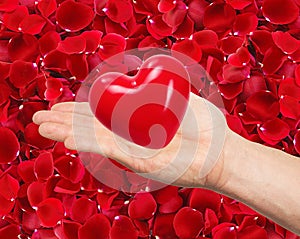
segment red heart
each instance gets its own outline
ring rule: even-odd
[[[95,81],[90,90],[89,97],[90,106],[97,119],[114,133],[128,140],[145,147],[156,149],[164,147],[171,141],[178,129],[187,109],[190,89],[189,76],[183,65],[176,59],[170,56],[162,55],[157,55],[149,58],[142,64],[137,74],[132,77],[119,73],[113,72],[106,73],[102,75]]]

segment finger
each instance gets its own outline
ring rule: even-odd
[[[39,111],[34,114],[33,117],[33,122],[40,125],[41,124],[45,122],[51,122],[56,123],[69,125],[72,124],[72,120],[73,116],[71,113],[61,112],[57,111],[57,112],[42,110],[44,111]]]
[[[70,136],[72,134],[72,130],[70,126],[65,125],[51,122],[44,122],[46,123],[42,123],[39,127],[39,133],[44,137],[57,141],[64,142],[66,138]]]
[[[53,106],[52,105],[51,111],[55,111],[68,112],[80,114],[85,115],[92,116],[93,114],[91,110],[88,102],[63,102],[65,103],[60,103]]]

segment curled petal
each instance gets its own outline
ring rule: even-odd
[[[19,164],[18,163],[17,170],[18,174],[22,179],[25,182],[32,182],[36,180],[36,178],[34,174],[34,163],[35,162],[27,160],[29,161],[24,161]]]
[[[239,10],[241,10],[245,8],[250,5],[252,5],[250,4],[254,1],[250,0],[226,0],[227,3],[231,5],[234,9]]]
[[[229,100],[232,99],[236,97],[243,92],[243,82],[237,82],[239,83],[225,84],[219,84],[218,87],[221,93],[224,98]]]
[[[287,24],[292,22],[297,19],[297,18],[299,14],[299,9],[294,0],[265,0],[263,1],[262,10],[263,14],[265,18],[269,21],[274,24]]]
[[[189,38],[192,34],[194,30],[194,23],[188,15],[187,14],[183,21],[177,28],[176,30],[172,35],[177,38]]]
[[[238,67],[228,64],[223,66],[223,74],[224,82],[231,83],[235,83],[240,82],[244,80],[249,77],[250,73],[250,68],[246,66],[244,67]]]
[[[300,116],[300,102],[296,99],[287,95],[283,96],[282,96],[279,101],[280,105],[280,111],[283,116],[297,120]]]
[[[61,96],[63,88],[63,85],[60,79],[54,78],[47,78],[46,81],[46,87],[45,96],[46,100],[50,101],[53,100],[57,99],[60,95]]]
[[[160,0],[159,4],[158,5],[158,10],[163,13],[165,13],[171,10],[176,6],[176,2],[172,0]]]
[[[16,158],[19,154],[20,146],[18,140],[18,139],[13,131],[5,127],[0,127],[0,164],[5,164],[10,163],[16,159]]]
[[[53,198],[48,198],[44,200],[37,206],[37,211],[36,211],[38,216],[41,221],[41,224],[46,227],[54,227],[64,216],[64,209],[62,203],[59,199]]]
[[[61,27],[67,31],[75,32],[81,30],[89,25],[92,21],[94,17],[94,13],[92,9],[88,6],[80,2],[76,2],[71,0],[68,0],[61,3],[56,12],[56,16],[57,22]]]
[[[227,38],[222,39],[221,44],[221,48],[224,52],[226,54],[232,54],[236,52],[240,47],[242,47],[243,42],[243,38],[239,37],[231,36],[225,37]]]
[[[66,70],[67,68],[66,62],[67,62],[68,55],[57,50],[52,50],[54,51],[48,52],[50,53],[46,55],[44,60],[44,64],[46,68],[56,70]]]
[[[113,33],[109,33],[104,37],[102,38],[100,47],[99,52],[99,54],[102,60],[108,59],[109,58],[115,55],[124,51],[126,47],[126,42],[124,37],[118,34]]]

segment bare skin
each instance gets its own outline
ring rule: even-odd
[[[41,111],[34,114],[33,121],[40,126],[39,131],[44,137],[63,142],[67,148],[85,152],[92,152],[102,154],[116,160],[134,171],[141,173],[149,173],[150,177],[166,183],[165,175],[172,176],[182,175],[171,184],[186,187],[200,187],[210,189],[241,201],[272,220],[295,233],[300,234],[300,162],[299,158],[289,155],[281,151],[269,148],[246,140],[233,132],[226,126],[224,133],[224,143],[221,147],[216,161],[211,164],[212,168],[203,176],[199,171],[207,164],[209,149],[211,147],[214,129],[211,114],[208,109],[206,100],[191,94],[190,106],[195,113],[198,127],[197,131],[202,137],[198,138],[188,131],[179,130],[171,143],[152,157],[144,159],[135,156],[135,147],[128,146],[129,154],[119,149],[112,132],[105,128],[101,123],[96,120],[89,107],[88,103],[80,103],[70,102],[58,104],[52,107],[51,111]],[[197,150],[188,168],[183,169],[181,165],[176,165],[167,171],[159,174],[150,174],[155,171],[166,167],[176,155],[180,144],[184,145],[187,155],[193,151],[192,147],[197,145]],[[92,131],[95,137],[91,137]]]

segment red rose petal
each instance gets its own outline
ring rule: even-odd
[[[15,86],[19,88],[23,87],[30,83],[33,79],[34,80],[37,75],[37,67],[35,64],[28,62],[17,60],[12,63],[10,71],[10,80],[14,85]]]
[[[228,63],[230,63],[232,65],[240,67],[244,66],[248,64],[250,60],[250,54],[247,48],[246,47],[242,47],[238,49],[236,53],[229,55],[228,59]]]
[[[280,140],[288,136],[290,131],[288,124],[281,120],[277,118],[274,119],[268,121],[263,124],[263,125],[259,127],[259,129],[264,136],[273,141]]]
[[[252,13],[245,13],[237,16],[235,22],[233,26],[233,30],[235,34],[242,36],[244,35],[251,34],[257,27],[258,23],[258,19],[256,15]]]
[[[214,239],[224,239],[222,238],[231,239],[237,239],[236,225],[231,223],[222,223],[220,224],[214,228],[213,227],[212,234]]]
[[[38,41],[34,36],[27,34],[22,34],[14,37],[10,39],[8,46],[8,52],[11,59],[12,60],[14,60],[35,61],[38,54]]]
[[[249,78],[248,78],[244,81],[243,92],[242,94],[245,99],[246,99],[255,93],[259,91],[263,91],[267,90],[267,88],[266,81],[262,75],[254,75]]]
[[[195,64],[193,63],[198,62],[201,60],[202,56],[202,51],[200,47],[195,40],[191,39],[185,39],[185,40],[178,42],[174,43],[172,47],[172,55],[176,57],[180,60],[186,65]],[[184,56],[187,56],[192,59],[189,59],[186,57]],[[182,54],[175,53],[178,52]],[[182,55],[183,53],[183,57]]]
[[[27,193],[28,200],[31,206],[33,207],[37,207],[39,203],[41,203],[45,198],[45,194],[44,192],[45,188],[45,184],[40,182],[33,182],[28,186]]]
[[[46,83],[46,89],[45,94],[46,100],[50,101],[53,100],[57,99],[58,97],[62,95],[63,85],[60,79],[54,78],[50,77],[52,78],[47,78]]]
[[[203,0],[195,0],[191,1],[188,1],[188,14],[192,20],[195,24],[195,29],[197,30],[201,29],[201,31],[204,27],[203,26],[203,17],[206,9],[209,4],[207,1]]]
[[[218,218],[215,212],[212,210],[208,208],[205,212],[205,227],[203,233],[206,234],[207,234],[211,233],[212,229],[217,225],[218,225]]]
[[[174,218],[173,224],[176,234],[179,238],[186,239],[196,238],[199,234],[202,229],[203,229],[204,225],[203,214],[198,211],[189,207],[182,207],[176,214]]]
[[[256,225],[251,225],[253,226],[249,226],[242,230],[238,232],[238,238],[241,239],[250,239],[254,238],[267,239],[269,238],[266,230],[263,228]]]
[[[47,18],[48,17],[55,12],[57,7],[56,0],[40,0],[37,5],[38,10],[40,11],[43,16]]]
[[[82,239],[108,239],[109,237],[110,230],[111,226],[109,220],[102,214],[96,214],[88,219],[84,225],[80,228],[78,233],[79,237],[77,238]]]
[[[194,31],[194,23],[188,15],[187,14],[183,21],[177,28],[176,30],[172,35],[177,38],[189,38],[192,34]]]
[[[20,146],[18,140],[18,139],[14,133],[14,132],[9,129],[4,127],[0,127],[0,164],[5,164],[10,163],[15,160],[18,155],[19,155]]]
[[[267,91],[261,91],[254,94],[247,99],[247,103],[246,107],[248,112],[254,117],[259,120],[264,121],[272,119],[274,119],[279,113],[280,108],[278,100],[271,92]]]
[[[19,164],[18,165],[17,170],[18,174],[22,179],[25,183],[30,182],[32,182],[36,180],[36,178],[34,174],[34,162],[32,161],[26,160],[28,161],[24,161]]]
[[[162,18],[165,23],[169,26],[172,27],[176,27],[180,25],[183,21],[187,13],[187,7],[184,2],[180,1],[179,1],[176,3],[176,7],[169,11],[163,14]]]
[[[265,30],[257,30],[253,32],[253,33],[250,37],[252,41],[254,44],[262,54],[265,54],[270,48],[274,46],[274,44],[272,36],[270,32]]]
[[[300,48],[300,41],[291,36],[288,32],[282,32],[278,31],[272,33],[272,37],[274,41],[275,44],[284,52],[288,54],[292,54],[293,53]]]
[[[262,63],[263,65],[263,69],[266,74],[274,74],[277,70],[281,69],[280,68],[283,64],[286,58],[285,54],[278,48],[276,47],[272,47],[266,52]]]
[[[74,183],[77,183],[81,181],[79,180],[82,180],[85,171],[80,159],[77,157],[73,157],[68,155],[57,158],[55,161],[55,168],[60,174],[60,175]]]
[[[10,239],[14,239],[19,238],[20,232],[21,234],[20,226],[12,224],[7,226],[6,226],[0,229],[0,238]]]
[[[56,16],[57,22],[61,27],[67,31],[69,31],[73,32],[81,30],[89,25],[92,21],[94,17],[94,13],[92,9],[88,6],[80,2],[75,2],[71,0],[68,0],[61,3],[56,12]]]
[[[225,84],[219,84],[218,87],[220,91],[222,96],[224,96],[224,98],[229,100],[232,99],[236,97],[243,92],[243,82],[237,82],[239,83]]]
[[[86,31],[81,34],[81,36],[85,39],[86,43],[86,47],[85,52],[90,53],[92,53],[96,51],[100,45],[101,39],[101,38],[103,34],[101,31],[97,31],[95,30],[93,31]]]
[[[164,22],[162,18],[162,15],[157,15],[157,16],[147,19],[146,24],[148,32],[156,39],[159,40],[163,38],[172,34],[173,29]]]
[[[7,200],[9,200],[14,201],[17,196],[17,195],[19,188],[19,184],[18,180],[17,180],[10,175],[9,174],[5,174],[5,175],[1,177],[0,182],[0,195]]]
[[[16,9],[19,3],[19,1],[17,0],[2,0],[0,3],[0,11],[3,11],[8,12],[12,11]]]
[[[196,188],[198,189],[193,189],[193,190],[190,197],[189,204],[190,207],[196,209],[201,212],[204,213],[207,207],[217,212],[220,210],[221,202],[221,200],[220,195],[214,192],[204,189],[200,189]]]
[[[9,29],[13,31],[18,32],[19,30],[19,25],[23,19],[29,15],[28,8],[24,6],[18,6],[13,12],[5,13],[3,16],[3,24]]]
[[[71,209],[70,215],[71,219],[78,222],[83,224],[89,218],[97,212],[97,210],[96,203],[86,198],[80,198],[74,202]]]
[[[66,64],[68,55],[57,50],[54,50],[45,56],[44,63],[45,67],[49,69],[58,70],[66,70],[67,68]]]
[[[281,97],[279,102],[280,104],[280,111],[283,116],[297,120],[300,116],[300,101],[292,97],[286,95]]]
[[[242,46],[243,42],[243,38],[239,37],[232,36],[228,36],[228,37],[222,39],[221,44],[221,49],[223,50],[225,54],[232,54],[234,53]]]
[[[158,236],[160,238],[176,238],[176,234],[173,227],[174,214],[160,214],[158,215],[157,215],[154,222],[153,233],[154,236]]]
[[[8,200],[4,198],[4,197],[0,195],[0,214],[1,216],[5,216],[14,208],[15,202],[15,201]]]
[[[40,16],[36,14],[31,14],[33,15],[26,16],[21,22],[19,26],[19,30],[24,33],[27,34],[33,34],[31,35],[39,34],[42,30],[46,23],[46,22],[43,17]]]
[[[235,83],[240,82],[244,80],[249,77],[250,73],[250,68],[245,66],[246,67],[236,67],[229,64],[223,66],[223,74],[224,82],[231,83]]]
[[[226,31],[231,28],[234,22],[236,15],[235,10],[229,4],[223,3],[213,3],[208,6],[205,11],[203,18],[203,23],[206,28],[213,30],[217,32],[222,32]]]
[[[296,79],[290,78],[286,78],[281,81],[278,89],[278,93],[279,97],[286,96],[284,95],[290,96],[300,101],[300,86],[297,86],[295,80]]]
[[[34,167],[34,171],[37,178],[42,180],[46,180],[50,178],[53,174],[54,169],[53,162],[53,158],[51,153],[47,152],[43,153],[41,153],[35,160]]]
[[[164,203],[159,206],[159,212],[162,213],[173,213],[179,210],[183,205],[183,198],[178,195],[176,195],[172,197],[168,201]]]
[[[133,199],[130,203],[128,209],[128,213],[131,218],[138,219],[142,220],[151,218],[154,214],[156,210],[157,206],[155,201],[153,197],[150,193],[144,192],[135,194]]]
[[[112,33],[110,33],[108,34],[102,38],[100,47],[99,52],[99,54],[102,60],[108,59],[109,58],[115,55],[124,51],[126,47],[126,42],[124,37],[118,34]]]
[[[45,149],[53,146],[54,142],[54,141],[43,137],[39,134],[38,130],[39,126],[33,123],[31,123],[27,125],[24,131],[25,137],[26,142],[31,145],[38,148],[43,149]]]
[[[66,194],[75,194],[79,192],[80,190],[80,183],[74,183],[66,179],[62,178],[56,184],[54,188],[54,192]]]
[[[66,239],[78,239],[78,231],[81,226],[81,224],[75,222],[69,221],[64,220],[62,224],[62,229],[66,237]]]
[[[84,51],[86,47],[86,43],[85,39],[81,36],[76,36],[72,37],[68,37],[64,40],[60,42],[59,43],[57,49],[58,50],[64,53],[69,54],[78,54],[84,52]]]
[[[172,0],[160,0],[159,4],[158,5],[158,10],[163,13],[165,13],[171,10],[176,6],[176,2],[175,2]]]
[[[214,31],[210,30],[201,30],[203,31],[199,31],[193,34],[193,39],[202,47],[216,47],[217,45],[218,40],[218,36]]]
[[[298,65],[295,70],[295,82],[300,88],[300,65]]]
[[[138,232],[130,218],[129,218],[125,216],[121,215],[115,217],[113,222],[110,234],[110,238],[113,239],[120,239],[118,238],[127,239],[137,239],[138,237]]]
[[[297,18],[299,14],[299,9],[295,2],[292,0],[263,0],[262,10],[264,17],[272,23],[275,24],[287,24],[292,22],[297,19]]]
[[[105,6],[105,12],[108,17],[113,21],[117,23],[120,23],[128,21],[133,15],[133,10],[132,6],[130,2],[126,0],[108,0],[106,5]]]
[[[86,56],[85,54],[79,54],[81,55],[75,54],[74,54],[67,57],[67,61],[66,62],[67,68],[75,79],[78,80],[83,80],[87,77],[88,73],[88,66]]]
[[[253,1],[249,0],[226,0],[227,3],[231,5],[234,9],[239,10],[241,10],[250,5]]]
[[[38,204],[37,211],[36,211],[38,216],[41,221],[41,224],[46,227],[54,227],[64,216],[64,209],[62,203],[59,199],[53,198],[48,198]]]
[[[39,40],[39,45],[40,51],[44,56],[51,51],[56,49],[61,39],[60,40],[60,36],[57,32],[53,31],[49,31],[43,35]]]
[[[293,142],[296,150],[298,153],[299,155],[300,153],[300,131],[299,131],[295,134]]]

